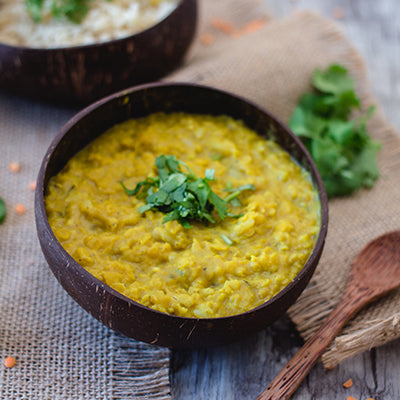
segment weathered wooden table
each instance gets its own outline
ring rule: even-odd
[[[243,400],[256,398],[264,388],[302,345],[302,341],[288,318],[283,318],[256,336],[232,345],[215,349],[195,351],[181,351],[173,353],[172,368],[172,391],[174,399],[238,399]],[[400,25],[397,20],[400,15],[400,0],[338,0],[334,1],[326,0],[265,0],[271,13],[278,17],[288,15],[295,9],[313,10],[332,18],[343,15],[338,21],[347,36],[365,59],[373,92],[382,105],[388,120],[400,131]],[[312,371],[307,379],[293,396],[293,400],[346,400],[350,395],[359,400],[371,398],[375,400],[400,400],[400,340],[357,356],[344,362],[331,371],[326,371],[319,363]],[[342,384],[351,377],[354,383],[352,389],[344,389]]]

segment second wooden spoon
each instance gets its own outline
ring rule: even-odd
[[[361,308],[392,290],[400,286],[400,231],[395,231],[381,236],[369,243],[360,253],[353,263],[349,280],[343,298],[324,323],[312,336],[280,372],[258,398],[257,400],[288,400],[309,372],[329,344],[335,337],[348,320],[358,312]]]

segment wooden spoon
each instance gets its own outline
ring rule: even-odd
[[[352,264],[352,268],[345,292],[341,300],[337,306],[327,318],[323,325],[312,336],[279,373],[270,384],[256,400],[288,400],[296,390],[329,344],[335,337],[350,318],[356,314],[364,306],[400,286],[400,231],[395,231],[376,238],[363,249]]]

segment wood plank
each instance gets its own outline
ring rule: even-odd
[[[296,352],[302,343],[293,326],[287,318],[283,318],[272,326],[255,336],[235,344],[214,349],[174,352],[172,362],[172,389],[173,399],[255,399],[265,387]],[[307,379],[303,383],[293,397],[294,400],[308,400],[312,399],[337,400],[345,399],[349,395],[361,400],[371,397],[377,400],[398,400],[400,396],[400,386],[398,381],[399,371],[400,340],[380,348],[375,349],[346,361],[331,371],[326,371],[320,363],[316,365]],[[346,389],[341,385],[351,377],[354,383],[352,389]]]

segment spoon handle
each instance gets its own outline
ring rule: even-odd
[[[328,317],[322,326],[311,337],[278,374],[271,383],[256,400],[288,400],[308,374],[328,345],[335,337],[347,321],[366,304],[373,299],[373,294],[367,290],[347,290],[341,301]]]

